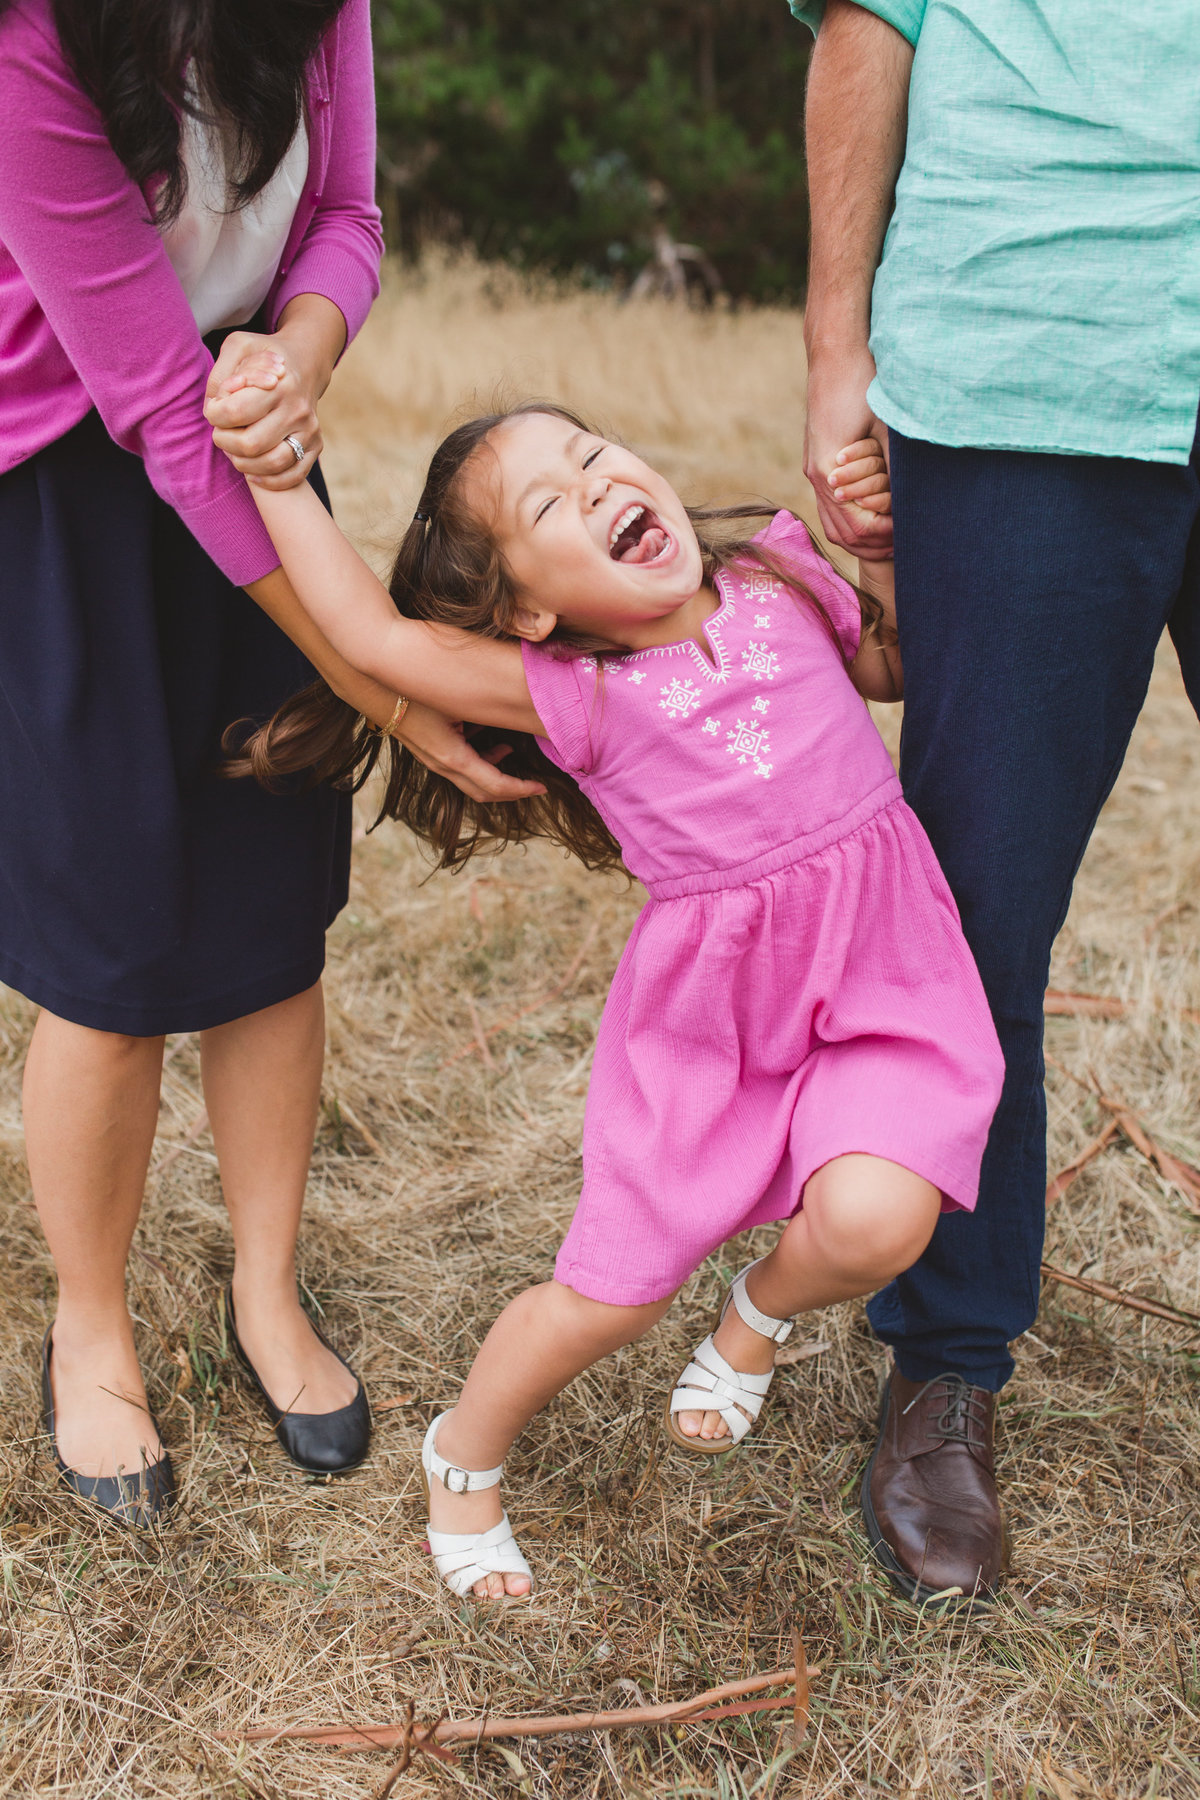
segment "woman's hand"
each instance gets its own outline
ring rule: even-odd
[[[317,408],[345,342],[345,324],[339,309],[320,295],[300,295],[286,306],[275,334],[235,331],[225,340],[208,382],[204,411],[213,431],[214,444],[228,456],[236,469],[272,488],[288,488],[306,479],[323,446]],[[289,438],[304,452],[299,457]]]
[[[469,797],[478,801],[511,801],[546,792],[542,783],[514,778],[503,773],[497,766],[509,751],[509,745],[499,745],[484,756],[475,751],[466,737],[462,725],[423,705],[411,702],[394,734],[426,768],[447,778]]]
[[[462,725],[423,705],[412,703],[405,711],[395,734],[427,768],[444,775],[472,799],[501,802],[517,800],[545,791],[541,784],[508,776],[494,765],[507,753],[502,745],[483,758],[465,737]],[[282,566],[245,587],[249,596],[295,643],[337,695],[382,730],[392,718],[397,700],[396,692],[350,666],[329,644],[298,600]]]
[[[238,332],[227,339],[210,378],[204,410],[213,431],[213,443],[228,456],[236,469],[279,489],[305,480],[324,444],[316,411],[316,398],[278,347],[278,337]],[[305,454],[299,458],[287,438],[294,437]]]

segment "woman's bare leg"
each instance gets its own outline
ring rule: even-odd
[[[70,1468],[86,1476],[133,1474],[163,1453],[149,1413],[125,1295],[126,1261],[141,1205],[158,1115],[163,1039],[134,1037],[81,1027],[43,1010],[38,1017],[25,1064],[23,1099],[27,1154],[35,1202],[57,1272],[59,1291],[51,1368],[59,1453]]]
[[[756,1308],[780,1320],[874,1291],[916,1262],[930,1239],[942,1204],[939,1190],[904,1166],[866,1154],[848,1154],[834,1159],[815,1172],[805,1187],[802,1210],[790,1220],[775,1248],[748,1276],[746,1291]],[[732,1367],[747,1374],[764,1374],[774,1365],[774,1342],[751,1330],[731,1305],[715,1334],[715,1347]],[[716,1440],[729,1432],[719,1412],[684,1411],[675,1418],[684,1435]]]
[[[614,1307],[587,1298],[553,1280],[524,1292],[506,1307],[491,1328],[473,1364],[458,1403],[438,1430],[437,1452],[459,1468],[485,1470],[502,1462],[512,1442],[547,1402],[596,1361],[640,1337],[660,1319],[671,1304],[671,1297],[644,1306]],[[455,1495],[434,1481],[430,1492],[430,1523],[435,1530],[457,1533],[481,1532],[500,1521],[503,1509],[497,1488]],[[474,1586],[478,1598],[525,1594],[530,1584],[525,1576],[492,1574]]]
[[[202,1079],[235,1243],[233,1290],[239,1339],[263,1384],[279,1408],[317,1414],[338,1410],[354,1399],[356,1381],[314,1334],[297,1294],[295,1252],[316,1125],[324,1051],[323,993],[319,983],[291,999],[201,1034]]]

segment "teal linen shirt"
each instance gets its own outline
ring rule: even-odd
[[[912,0],[861,0],[914,43],[907,149],[873,293],[871,346],[879,373],[868,394],[877,415],[910,436],[944,444],[1094,454],[1185,464],[1193,446],[1200,403],[1200,0]],[[816,31],[822,0],[790,0],[794,14]]]

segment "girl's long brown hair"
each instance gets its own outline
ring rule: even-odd
[[[544,784],[545,794],[508,802],[473,801],[445,777],[432,772],[394,738],[385,741],[320,679],[284,703],[269,722],[248,732],[245,720],[226,733],[229,775],[253,775],[269,790],[291,785],[297,775],[307,787],[323,781],[356,793],[384,761],[384,793],[372,829],[384,818],[398,819],[434,848],[438,866],[454,869],[478,852],[539,837],[558,843],[592,869],[621,867],[621,848],[577,784],[544,754],[531,734],[468,726],[471,742],[481,754],[507,743],[504,772]],[[434,453],[413,522],[398,547],[389,585],[392,600],[403,616],[455,626],[489,637],[513,640],[517,593],[489,525],[466,505],[464,472],[471,459],[496,427],[526,414],[551,414],[590,434],[593,428],[566,408],[547,402],[529,402],[471,420],[450,433]],[[799,594],[817,611],[840,653],[837,634],[824,607],[771,552],[742,533],[714,538],[705,527],[772,517],[779,509],[765,502],[720,508],[690,508],[708,581],[721,569],[753,562]],[[623,653],[559,626],[547,641],[562,655],[618,655]],[[860,593],[864,638],[879,631],[883,611],[872,597]]]

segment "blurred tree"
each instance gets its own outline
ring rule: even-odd
[[[729,293],[766,299],[796,296],[803,288],[807,222],[800,116],[810,37],[791,19],[784,0],[571,0],[373,0],[380,132],[380,174],[386,226],[392,246],[410,254],[432,239],[468,242],[484,257],[502,257],[607,283],[630,281],[651,255],[656,229],[698,246],[715,266]]]

